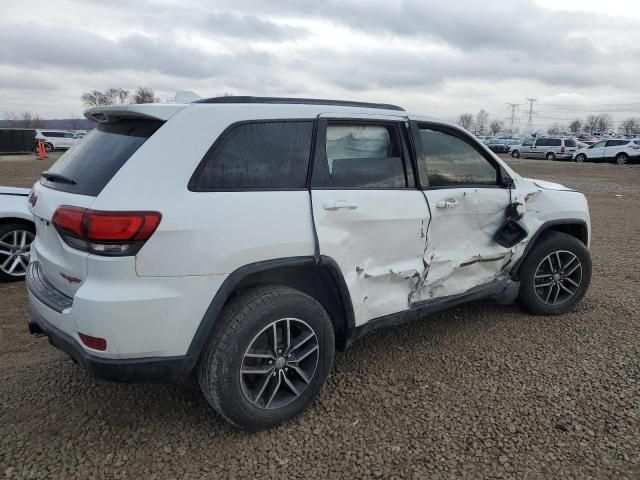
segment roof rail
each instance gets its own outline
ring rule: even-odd
[[[291,104],[314,105],[321,105],[342,106],[381,109],[400,111],[406,111],[402,107],[390,104],[375,103],[324,99],[302,98],[268,97],[242,96],[224,96],[222,97],[215,97],[198,100],[192,103],[234,104]]]

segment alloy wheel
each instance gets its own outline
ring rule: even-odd
[[[270,323],[255,336],[243,356],[240,372],[241,389],[246,399],[254,406],[265,409],[274,409],[284,407],[300,396],[309,386],[317,368],[319,356],[319,344],[316,334],[306,322],[295,318],[283,318]]]
[[[582,264],[576,255],[569,251],[563,250],[559,250],[549,254],[539,263],[534,276],[534,290],[538,298],[547,305],[557,305],[565,302],[569,300],[580,291],[582,279]]]
[[[30,246],[34,238],[34,234],[27,230],[14,230],[6,233],[0,238],[0,270],[4,273],[11,276],[20,277],[25,275],[29,263],[30,253]]]

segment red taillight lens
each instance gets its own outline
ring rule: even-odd
[[[161,221],[162,215],[158,212],[113,211],[115,212],[89,210],[76,207],[62,206],[56,210],[52,222],[65,242],[75,248],[93,253],[112,256],[135,255],[155,231]]]
[[[560,150],[562,154],[563,153],[565,152],[565,148],[563,145]]]
[[[86,335],[82,333],[78,333],[79,336],[84,345],[88,347],[96,350],[105,351],[107,346],[107,341],[103,338]]]
[[[52,221],[55,227],[60,230],[65,230],[78,236],[79,237],[83,237],[83,219],[86,209],[75,207],[64,206],[57,209],[54,214]]]
[[[89,210],[86,214],[87,230],[87,235],[89,240],[114,241],[147,240],[156,229],[161,219],[161,215],[156,212],[98,212]]]

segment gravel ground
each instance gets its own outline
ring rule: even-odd
[[[473,303],[413,324],[373,333],[358,341],[349,352],[337,355],[334,370],[318,401],[297,420],[267,432],[247,434],[233,430],[209,408],[195,385],[122,385],[93,380],[43,339],[32,339],[25,330],[28,314],[23,284],[0,285],[0,474],[10,478],[372,478],[640,478],[640,336],[639,263],[640,167],[521,160],[511,162],[523,174],[567,184],[586,192],[592,212],[594,276],[590,292],[574,312],[554,319],[526,315],[516,306],[500,306],[490,302]],[[29,185],[49,161],[0,162],[0,184]]]

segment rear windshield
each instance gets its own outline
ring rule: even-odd
[[[164,122],[159,121],[145,120],[124,120],[109,124],[100,124],[63,155],[48,171],[65,177],[76,183],[48,180],[42,177],[39,182],[50,188],[77,194],[92,196],[97,196],[118,171],[137,150]]]
[[[565,139],[565,146],[568,147],[575,147],[577,146],[575,141],[572,139]]]

